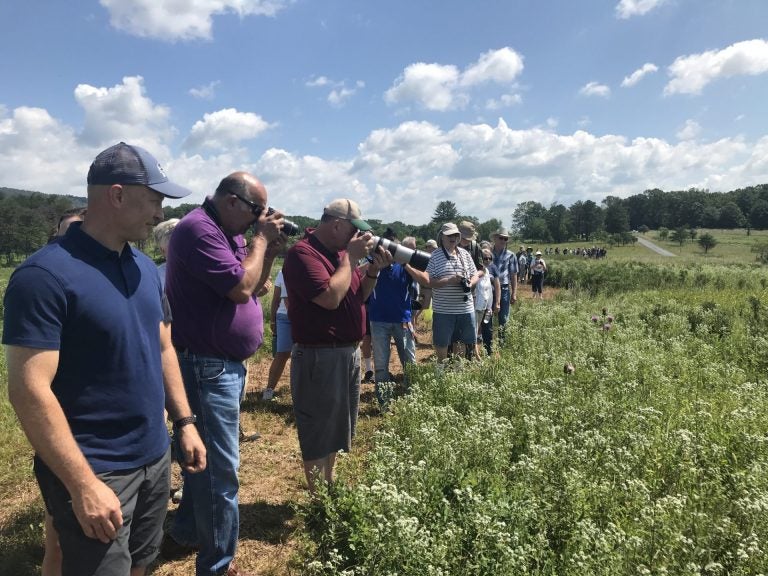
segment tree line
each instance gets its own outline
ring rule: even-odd
[[[768,183],[722,193],[693,188],[685,191],[669,191],[651,189],[627,198],[608,196],[599,204],[591,200],[580,200],[568,207],[558,202],[547,207],[536,201],[528,201],[518,204],[511,216],[511,234],[516,240],[549,244],[569,242],[624,244],[634,241],[633,231],[662,230],[694,230],[698,228],[741,228],[763,230],[768,228]],[[7,264],[15,264],[48,242],[62,212],[74,207],[85,206],[86,198],[0,188],[0,254]],[[377,235],[391,228],[398,237],[415,236],[421,245],[431,238],[435,238],[442,222],[467,220],[474,222],[480,238],[486,239],[503,224],[504,215],[484,221],[460,211],[453,201],[440,201],[427,224],[416,226],[397,221],[368,220]],[[166,218],[181,218],[195,207],[197,203],[164,208]],[[297,215],[287,216],[302,228],[317,226],[317,219]]]

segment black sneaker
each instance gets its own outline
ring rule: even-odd
[[[370,370],[369,370],[365,372],[363,379],[364,384],[365,383],[374,383],[374,372]]]

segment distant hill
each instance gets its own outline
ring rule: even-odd
[[[46,194],[41,192],[4,187],[0,187],[0,197],[21,196],[30,196],[34,194]],[[78,196],[66,195],[50,195],[65,198],[71,201],[74,207],[85,207],[87,204],[87,198]]]

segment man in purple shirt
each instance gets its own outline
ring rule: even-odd
[[[280,233],[284,219],[280,213],[267,214],[267,192],[262,183],[249,173],[236,172],[222,179],[215,193],[180,221],[170,239],[166,275],[166,290],[174,319],[172,333],[190,403],[198,418],[197,424],[208,451],[208,467],[205,473],[185,478],[183,497],[169,535],[179,545],[199,548],[196,566],[196,575],[244,574],[233,566],[239,527],[238,498],[239,438],[239,404],[245,385],[245,362],[263,342],[263,313],[256,294],[269,277],[272,263],[286,238]],[[243,235],[252,226],[255,233],[248,244]]]
[[[349,451],[357,420],[360,380],[360,352],[358,346],[365,332],[365,302],[375,286],[380,269],[392,263],[392,255],[380,248],[364,273],[357,266],[358,261],[367,255],[373,245],[370,225],[363,221],[358,205],[353,200],[337,199],[326,206],[317,229],[311,230],[288,251],[283,269],[290,305],[288,310],[294,344],[291,357],[291,390],[305,474],[310,490],[314,490],[316,477],[332,482],[336,453],[340,450]]]

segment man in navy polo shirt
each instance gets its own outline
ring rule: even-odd
[[[127,242],[146,239],[163,215],[161,204],[165,197],[181,198],[190,192],[168,181],[156,159],[141,148],[120,143],[98,154],[88,173],[88,210],[82,223],[72,223],[63,239],[36,252],[13,273],[6,292],[3,341],[7,346],[9,397],[35,453],[35,475],[61,541],[63,575],[141,575],[156,556],[161,539],[169,488],[169,440],[163,412],[164,404],[177,425],[185,469],[192,474],[206,468],[206,454],[187,401],[168,327],[163,322],[160,280],[154,263]]]
[[[273,260],[282,249],[286,237],[281,233],[283,218],[278,212],[268,213],[266,188],[256,177],[244,172],[236,172],[222,179],[214,195],[180,220],[170,240],[166,274],[166,290],[173,317],[173,342],[176,347],[189,400],[198,417],[198,427],[208,450],[208,468],[204,473],[185,478],[183,497],[169,534],[168,548],[197,547],[196,575],[243,574],[234,565],[239,529],[238,492],[240,400],[245,390],[246,360],[261,346],[263,334],[263,314],[257,294],[269,277]],[[248,244],[243,235],[252,227],[255,232]]]

